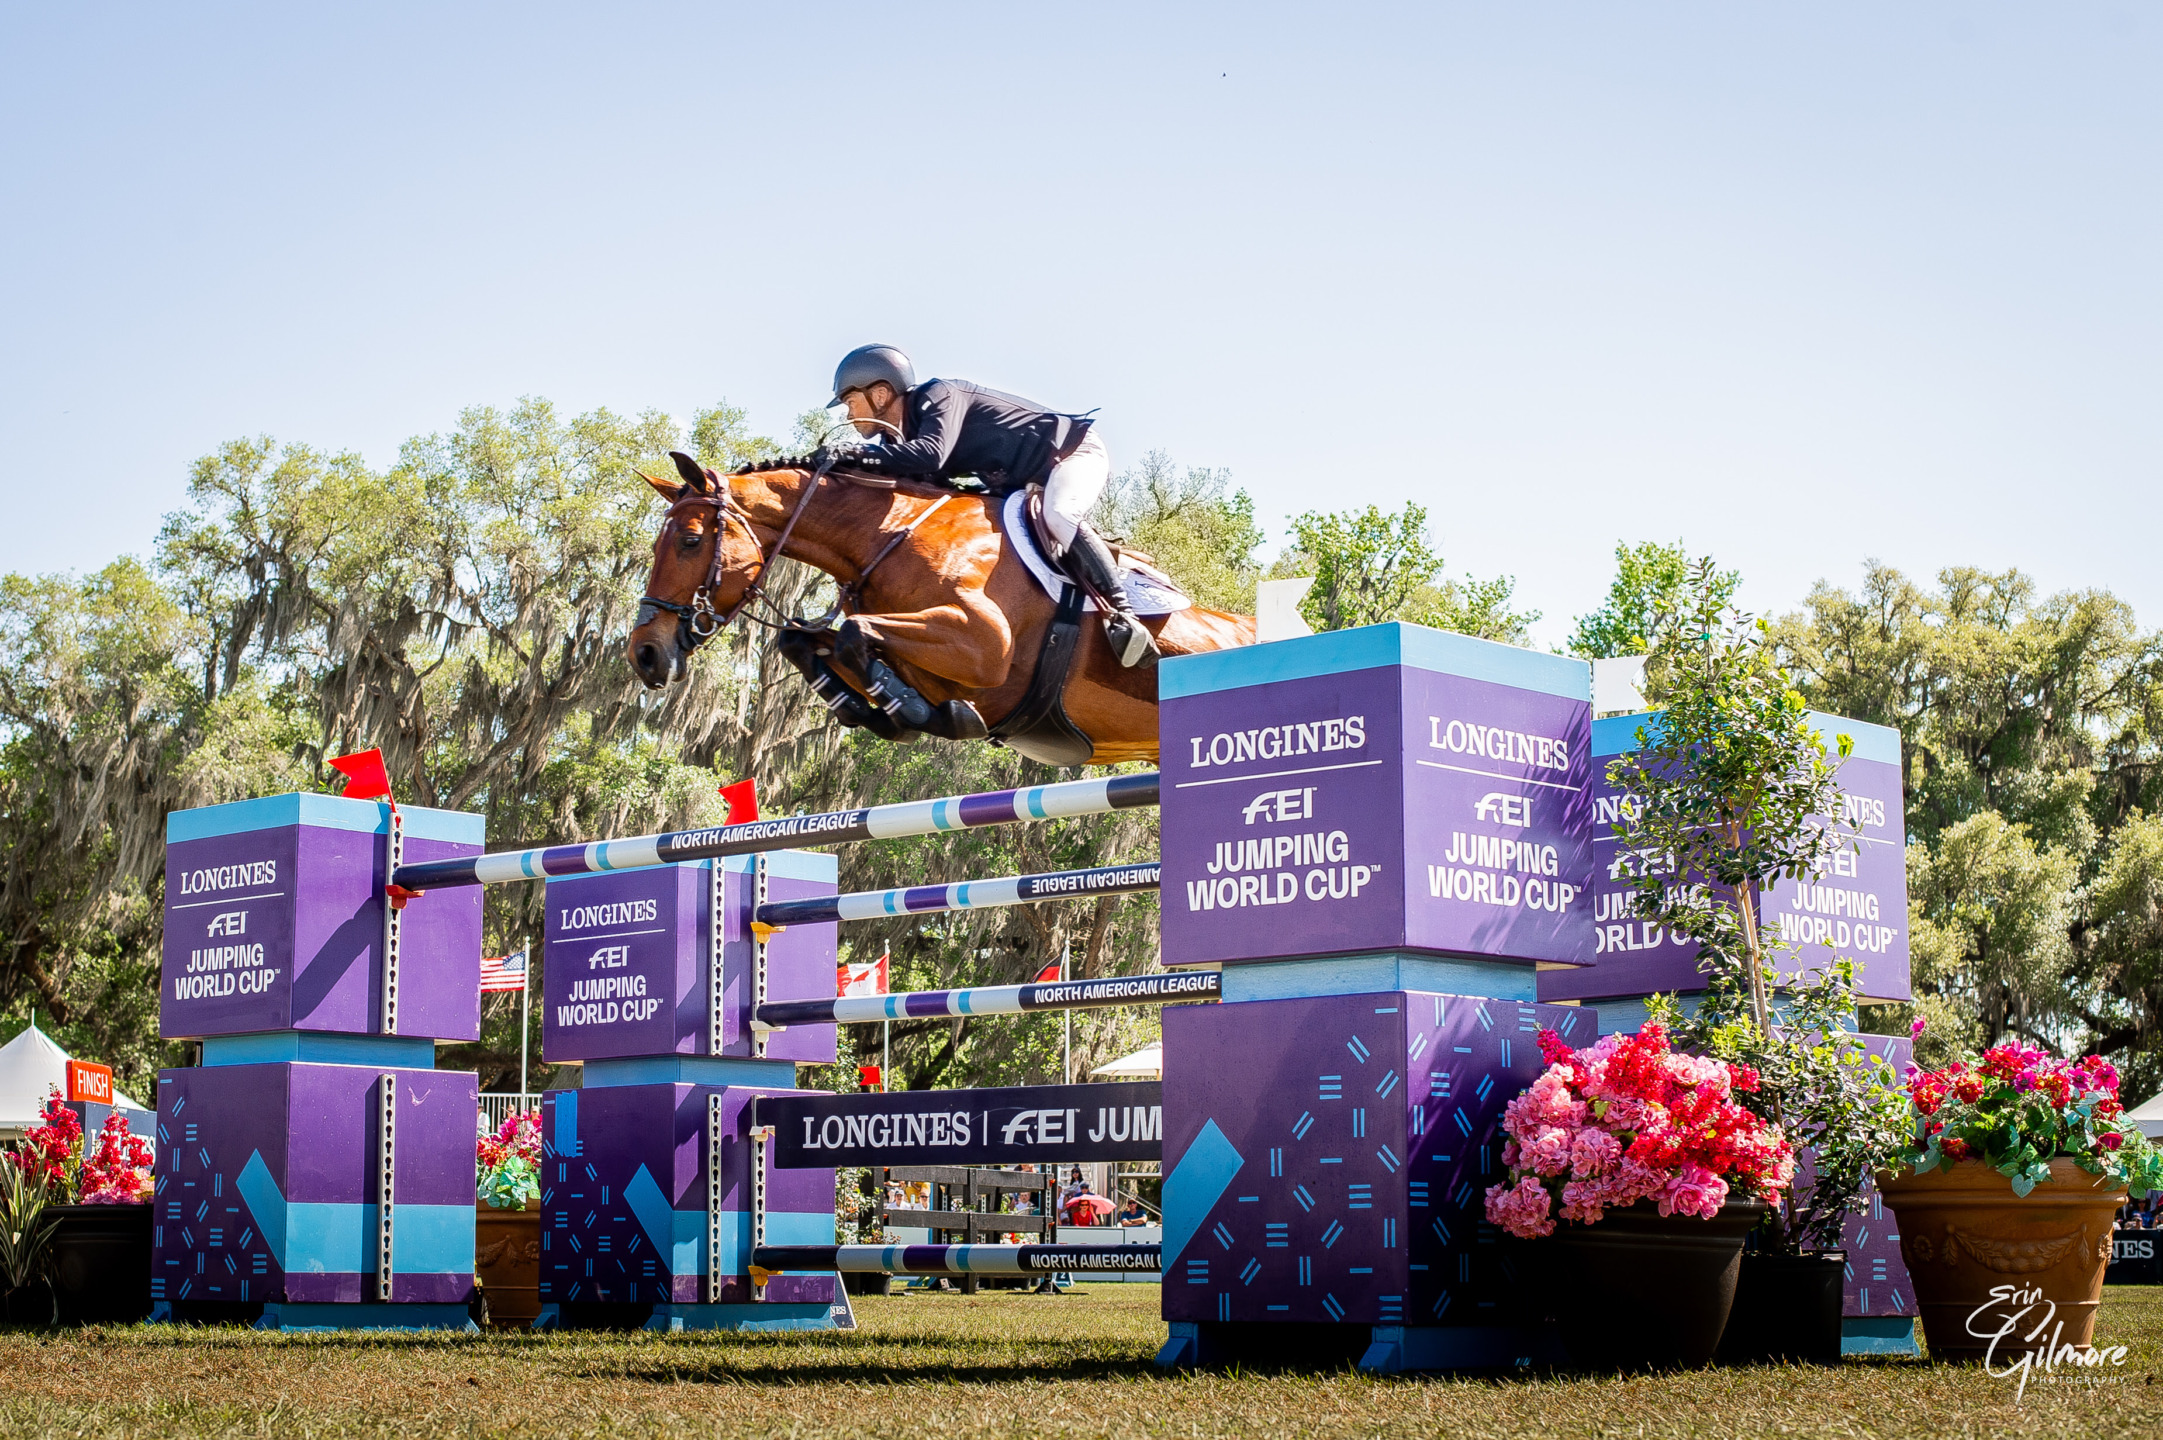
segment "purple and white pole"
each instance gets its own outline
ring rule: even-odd
[[[928,1274],[1023,1275],[1056,1273],[1158,1272],[1161,1268],[1160,1245],[1057,1245],[929,1244],[925,1245],[830,1245],[762,1246],[753,1249],[751,1263],[755,1272],[828,1272]]]
[[[960,829],[1081,816],[1158,805],[1159,774],[1145,772],[842,811],[764,819],[743,824],[403,865],[392,876],[393,883],[410,890],[498,884],[864,840],[927,835]]]
[[[759,908],[754,917],[761,924],[784,925],[852,921],[899,915],[971,910],[1126,892],[1154,891],[1160,888],[1161,864],[1152,861],[1133,865],[1030,874],[954,883],[858,892],[828,897],[770,903]]]
[[[1220,971],[1182,971],[1147,975],[879,995],[769,1002],[758,1006],[752,1023],[762,1029],[841,1023],[863,1023],[930,1016],[995,1015],[1193,1001],[1216,1001],[1222,996]]]

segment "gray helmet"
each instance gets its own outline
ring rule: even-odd
[[[908,357],[896,347],[873,343],[853,349],[840,362],[835,375],[833,396],[828,403],[829,407],[839,404],[847,391],[864,388],[882,381],[903,392],[913,389],[916,383],[912,364]]]

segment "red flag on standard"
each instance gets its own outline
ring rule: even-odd
[[[1035,983],[1050,983],[1060,981],[1061,977],[1062,961],[1053,961],[1042,969],[1036,977]]]
[[[725,824],[734,825],[756,821],[759,817],[755,778],[748,778],[720,787],[718,792],[727,804]]]
[[[341,795],[350,799],[393,798],[386,766],[379,748],[371,749],[329,759],[328,765],[349,777]]]

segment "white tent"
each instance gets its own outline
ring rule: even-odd
[[[2143,1134],[2152,1139],[2163,1139],[2163,1095],[2158,1095],[2128,1112],[2128,1117],[2138,1125]]]
[[[65,1051],[33,1024],[0,1048],[0,1136],[17,1137],[38,1124],[46,1097],[55,1088],[66,1094]],[[147,1112],[149,1108],[115,1090],[113,1105],[118,1109]]]
[[[1162,1042],[1158,1041],[1092,1070],[1093,1076],[1115,1079],[1161,1079],[1162,1063]]]

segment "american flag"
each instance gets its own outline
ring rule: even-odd
[[[527,982],[527,952],[523,950],[506,956],[482,958],[480,988],[482,993],[525,990]]]

